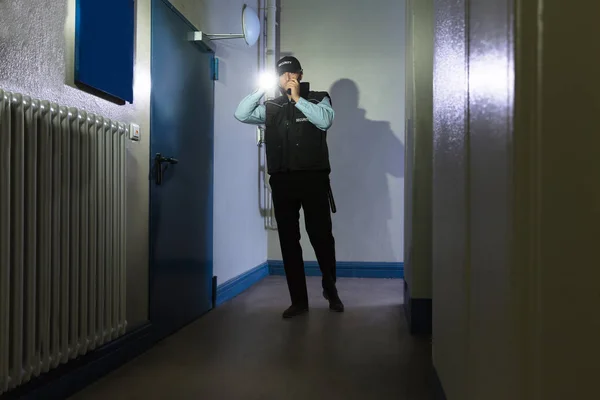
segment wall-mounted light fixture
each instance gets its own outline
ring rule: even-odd
[[[260,21],[256,11],[252,8],[244,4],[242,11],[242,33],[236,34],[228,33],[230,34],[214,34],[206,33],[201,31],[193,32],[192,39],[193,41],[204,42],[217,40],[230,39],[244,39],[248,46],[253,46],[257,41],[259,37],[261,28],[260,27]]]

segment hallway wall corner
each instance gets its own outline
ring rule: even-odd
[[[428,336],[432,334],[432,298],[411,298],[409,284],[404,280],[404,308],[410,331],[412,335],[421,336]]]
[[[433,393],[434,395],[433,400],[447,400],[447,399],[443,386],[434,365],[432,373],[433,373],[433,387],[434,391]]]
[[[269,275],[269,267],[267,262],[264,262],[248,271],[229,280],[217,286],[216,303],[216,307],[235,297],[247,290],[251,287],[256,284]]]

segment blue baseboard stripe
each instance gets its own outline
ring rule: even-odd
[[[381,278],[404,279],[404,266],[402,262],[337,262],[337,277],[368,278]],[[277,260],[269,260],[268,263],[270,275],[285,275],[283,261]],[[307,276],[322,276],[317,262],[313,261],[304,262],[305,266],[305,272]]]
[[[269,275],[269,268],[266,262],[248,271],[217,286],[216,306],[218,306],[242,293]]]

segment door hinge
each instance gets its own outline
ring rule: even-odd
[[[212,79],[216,81],[217,80],[219,79],[219,60],[217,57],[213,57],[212,60]]]

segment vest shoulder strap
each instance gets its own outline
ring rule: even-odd
[[[276,98],[265,101],[264,104],[267,105],[269,104],[281,107],[287,103],[288,101],[287,97],[281,96]]]

